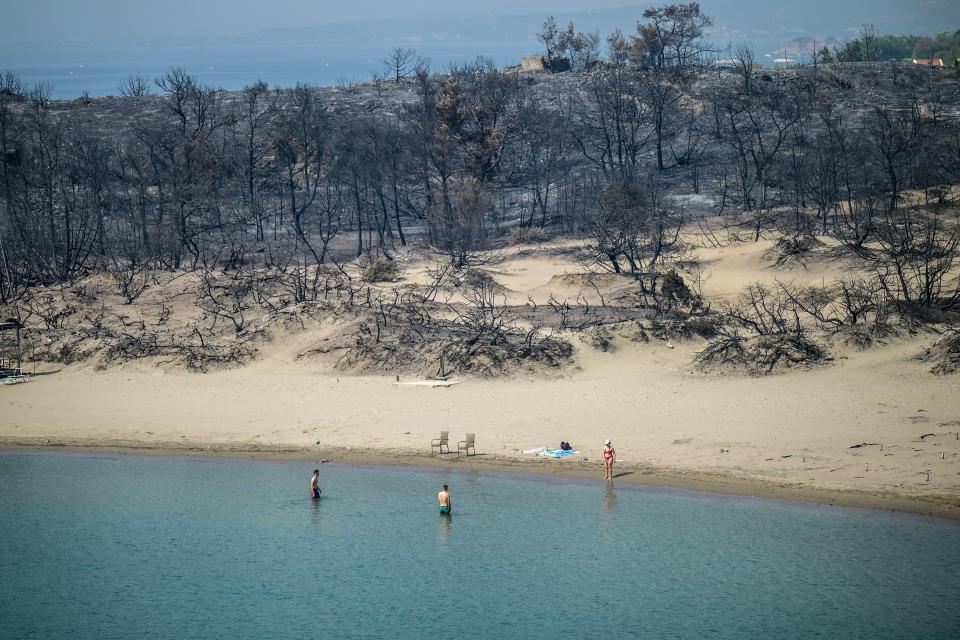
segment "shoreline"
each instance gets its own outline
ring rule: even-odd
[[[481,471],[519,473],[529,475],[601,480],[602,470],[598,463],[549,458],[525,459],[487,454],[457,458],[456,454],[431,455],[414,449],[305,447],[253,446],[236,443],[159,443],[130,440],[101,440],[34,438],[9,438],[0,438],[0,453],[41,453],[45,452],[92,453],[116,455],[164,456],[303,461],[326,461],[347,464],[405,467],[452,468]],[[617,465],[616,480],[629,484],[666,487],[709,493],[900,512],[960,521],[960,496],[931,494],[923,496],[909,496],[883,491],[830,489],[798,483],[776,482],[734,474],[621,463]]]

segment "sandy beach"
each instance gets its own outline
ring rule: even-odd
[[[885,507],[960,517],[960,448],[956,381],[930,378],[922,364],[904,361],[923,341],[905,342],[894,349],[858,354],[830,368],[766,378],[706,377],[689,372],[687,347],[643,346],[630,355],[581,354],[582,370],[562,379],[465,380],[451,387],[397,386],[393,378],[279,372],[266,363],[205,375],[126,371],[97,373],[78,366],[37,376],[28,384],[4,390],[0,442],[8,445],[143,448],[175,453],[292,454],[306,458],[396,464],[452,464],[601,477],[600,451],[604,438],[612,437],[625,481],[657,482],[707,489]],[[453,442],[474,431],[480,455],[467,462],[446,455],[441,462],[429,457],[429,442],[447,429]],[[545,460],[519,451],[541,446],[557,447],[561,439],[570,441],[580,453],[572,459]]]
[[[701,373],[691,363],[703,340],[636,342],[618,339],[613,350],[605,352],[573,337],[575,365],[563,371],[492,378],[461,377],[450,387],[397,383],[395,375],[349,375],[336,369],[330,358],[302,357],[330,334],[327,326],[276,336],[262,347],[254,362],[239,368],[198,374],[142,362],[99,370],[88,364],[40,364],[30,383],[0,389],[0,443],[9,446],[105,447],[177,453],[251,455],[285,454],[319,459],[396,464],[449,464],[602,477],[600,453],[604,439],[613,439],[622,481],[656,482],[707,489],[898,509],[960,518],[960,379],[935,376],[915,356],[933,340],[929,333],[905,334],[871,350],[838,350],[828,365],[760,377],[728,373]],[[807,283],[829,280],[843,265],[824,260],[773,271],[764,257],[770,243],[759,242],[700,252],[707,269],[703,286],[704,296],[715,302],[734,296],[747,281],[776,279]],[[516,250],[494,274],[513,304],[572,294],[564,279],[580,267],[565,252]],[[469,432],[476,433],[479,457],[456,461],[456,455],[430,458],[430,440],[448,429],[453,446]],[[520,451],[541,447],[557,447],[563,439],[580,452],[571,459],[544,460]],[[423,265],[411,264],[405,273],[407,282],[422,277]],[[404,376],[400,381],[418,383],[418,377]]]

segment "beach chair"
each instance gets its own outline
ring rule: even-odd
[[[470,448],[474,451],[473,455],[476,455],[475,442],[475,433],[466,433],[466,440],[458,442],[458,448],[457,455],[459,456],[461,451],[464,451],[467,456],[470,456]]]
[[[446,447],[446,454],[449,453],[449,431],[441,431],[440,437],[431,441],[431,455],[433,455],[433,450],[437,449],[441,455],[445,453],[442,448]]]

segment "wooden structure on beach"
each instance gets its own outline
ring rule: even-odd
[[[21,336],[22,323],[15,319],[11,318],[0,322],[0,380],[5,384],[20,382],[24,382],[28,379],[21,369],[22,359]]]

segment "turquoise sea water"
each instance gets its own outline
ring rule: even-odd
[[[389,54],[393,45],[375,45],[363,43],[358,45],[229,47],[223,46],[168,48],[101,49],[62,47],[50,50],[0,48],[0,72],[7,70],[16,72],[27,86],[43,82],[52,86],[54,98],[77,99],[85,90],[92,96],[119,95],[119,84],[133,74],[143,74],[151,83],[174,66],[183,67],[203,84],[236,91],[261,79],[273,87],[291,87],[299,82],[326,86],[346,82],[370,81],[373,72],[385,72],[383,58]],[[500,67],[517,63],[537,47],[533,42],[468,42],[418,47],[419,51],[428,58],[434,71],[446,71],[450,65],[472,61],[479,53],[489,57]],[[151,94],[160,92],[156,86],[151,85]]]
[[[788,503],[620,484],[610,491],[602,482],[450,470],[322,465],[323,498],[316,504],[307,497],[310,463],[58,454],[1,454],[0,459],[0,638],[771,638],[955,638],[960,636],[960,526],[955,522],[876,511]],[[455,513],[448,519],[437,514],[436,492],[444,482],[450,485]]]

